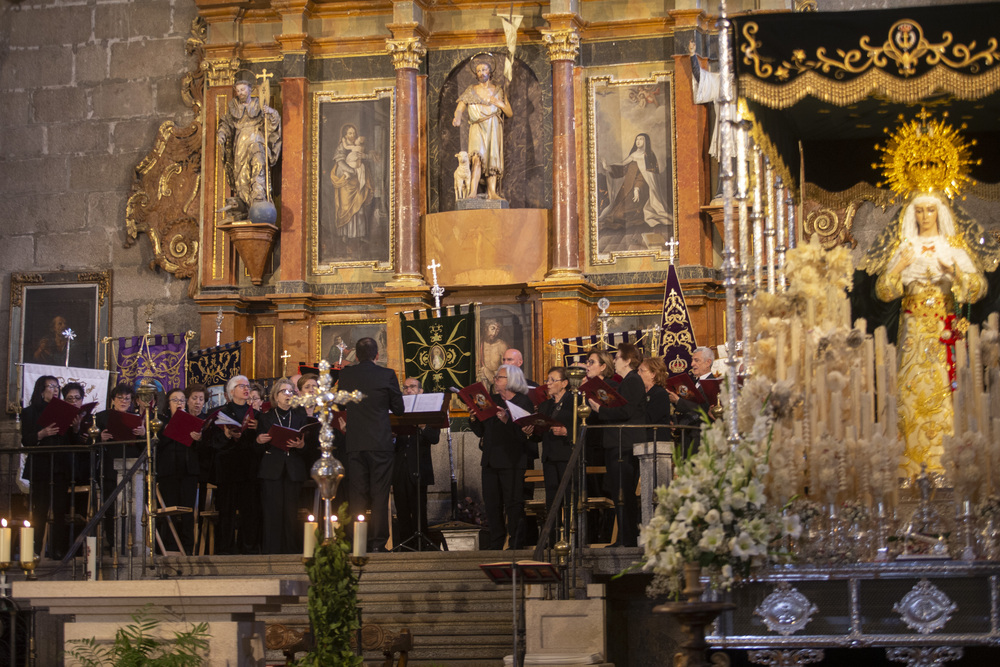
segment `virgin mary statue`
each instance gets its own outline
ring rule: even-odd
[[[968,326],[969,308],[987,294],[987,273],[996,270],[1000,257],[996,241],[984,233],[980,225],[954,208],[944,188],[927,188],[929,181],[916,166],[909,182],[901,176],[892,183],[899,194],[905,185],[924,185],[907,189],[907,197],[896,218],[873,244],[860,268],[874,279],[872,294],[883,306],[884,319],[874,318],[873,326],[898,324],[897,353],[898,427],[905,446],[900,475],[914,478],[924,462],[930,471],[941,473],[942,439],[953,432],[953,411],[952,394],[956,375],[954,345]],[[926,115],[920,124],[914,121],[909,135],[905,131],[890,144],[896,150],[912,149],[916,165],[925,142],[936,133],[926,131]],[[949,186],[961,179],[949,178]]]

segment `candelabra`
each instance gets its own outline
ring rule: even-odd
[[[333,433],[331,422],[334,406],[360,402],[365,397],[361,392],[331,391],[332,382],[329,374],[330,364],[326,359],[319,362],[320,379],[316,393],[295,397],[292,402],[294,406],[313,407],[321,425],[321,430],[319,435],[321,455],[311,468],[311,476],[316,482],[324,502],[324,540],[333,540],[332,503],[345,472],[343,464],[333,456]]]

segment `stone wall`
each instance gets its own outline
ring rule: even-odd
[[[111,332],[116,337],[144,332],[146,304],[155,303],[154,332],[178,332],[199,327],[195,303],[186,296],[187,282],[149,268],[152,252],[146,238],[125,250],[125,207],[134,168],[151,148],[159,125],[168,119],[186,125],[192,116],[180,97],[180,84],[184,73],[196,63],[183,49],[197,11],[193,0],[24,0],[0,4],[0,207],[5,213],[0,229],[0,269],[3,278],[0,317],[0,368],[7,369],[10,272],[113,269]],[[7,403],[5,380],[0,391],[3,405]]]

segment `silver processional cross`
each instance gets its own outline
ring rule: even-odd
[[[437,269],[441,267],[441,264],[437,263],[433,258],[431,263],[427,268],[431,270],[432,272],[433,285],[431,289],[431,293],[435,300],[435,309],[440,311],[441,305],[440,301],[445,292],[444,288],[440,286],[438,282]]]

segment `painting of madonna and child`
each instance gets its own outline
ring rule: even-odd
[[[591,106],[590,143],[596,150],[590,161],[591,179],[591,200],[592,240],[591,247],[597,261],[613,261],[614,255],[649,255],[666,258],[665,243],[674,237],[675,197],[672,102],[669,79],[613,82],[610,77],[596,77],[588,80],[588,96]]]
[[[318,242],[313,250],[314,271],[327,274],[339,266],[368,266],[384,270],[391,267],[390,249],[392,148],[391,144],[392,102],[391,95],[381,93],[369,99],[339,98],[323,94],[318,100],[317,123],[319,151],[314,171],[318,201],[314,222],[314,232]]]

